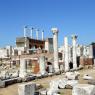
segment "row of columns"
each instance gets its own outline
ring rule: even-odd
[[[71,57],[71,56],[69,56],[70,53],[69,51],[69,46],[68,46],[68,38],[67,37],[64,38],[64,63],[65,63],[65,71],[69,71],[70,67],[69,67],[69,57]],[[77,69],[77,51],[76,51],[76,39],[77,39],[77,36],[76,35],[72,35],[72,54],[74,55],[72,57],[73,68],[75,70]],[[71,59],[71,58],[70,59]]]
[[[36,33],[36,39],[39,40],[39,30],[34,28],[28,28],[28,26],[25,26],[24,29],[24,37],[27,37],[27,31],[28,33],[30,29],[30,35],[33,40],[33,32],[35,29]],[[41,40],[44,40],[44,31],[40,32],[42,33],[42,37]]]
[[[53,33],[53,40],[54,54],[54,68],[55,72],[58,72],[59,71],[59,67],[58,56],[58,29],[56,28],[52,28],[51,30]],[[68,41],[67,37],[65,37],[64,40],[64,52],[65,56],[63,57],[65,57],[64,62],[65,60],[64,64],[65,62],[65,71],[69,71],[70,67],[69,69],[69,54]],[[76,51],[77,53],[76,48],[76,41],[77,37],[78,36],[74,35],[72,37],[72,43],[73,53],[72,51],[73,55],[73,69],[77,69],[77,56]]]
[[[54,62],[53,67],[54,65],[54,71],[57,72],[59,71],[59,66],[58,51],[58,32],[59,32],[57,28],[52,28],[51,30],[53,34],[53,40],[54,54]],[[64,39],[64,47],[65,61],[64,59],[65,63],[64,61],[65,65],[65,71],[69,71],[70,67],[69,69],[69,52],[68,43],[68,39],[66,36]],[[76,42],[77,36],[73,35],[72,38],[72,44],[73,48],[72,46],[73,50],[73,69],[77,69],[77,62],[76,47]],[[20,77],[24,77],[26,74],[26,62],[24,58],[22,61],[21,59],[20,66]],[[45,56],[44,58],[43,56],[39,58],[40,73],[43,74],[45,74]]]
[[[19,71],[19,77],[24,78],[27,76],[27,62],[30,62],[26,59],[22,58],[21,60],[20,58],[20,71],[19,69],[20,73]],[[40,56],[39,59],[39,66],[40,72],[38,72],[42,75],[44,75],[46,72],[45,68],[46,68],[45,64],[46,60],[45,62],[45,56]]]

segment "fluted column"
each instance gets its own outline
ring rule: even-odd
[[[56,73],[57,71],[58,73],[59,69],[58,56],[58,29],[56,28],[52,28],[51,30],[53,33],[53,42],[54,54],[54,69]]]

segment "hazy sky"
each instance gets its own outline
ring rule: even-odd
[[[42,30],[44,29],[45,33],[45,37],[52,37],[51,28],[53,27],[57,27],[59,30],[59,45],[62,45],[63,43],[64,36],[68,36],[68,37],[71,43],[71,36],[72,34],[76,34],[78,35],[78,39],[77,42],[81,44],[90,44],[90,43],[95,41],[95,0],[0,0],[0,46],[11,45],[15,45],[15,40],[17,36],[23,36],[23,27],[26,25],[32,25],[33,27],[37,27]]]

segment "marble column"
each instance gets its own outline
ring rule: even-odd
[[[45,56],[40,56],[39,59],[39,64],[41,76],[42,74],[43,76],[46,72],[45,67]]]
[[[56,73],[57,71],[58,73],[59,69],[58,56],[58,29],[56,28],[52,28],[51,30],[53,33],[53,42],[54,54],[54,69]]]
[[[31,39],[33,39],[33,29],[35,28],[31,28]]]
[[[73,50],[73,69],[77,69],[77,57],[76,44],[77,36],[76,35],[72,35],[72,44],[73,48],[72,46]]]
[[[76,35],[72,35],[72,39],[73,51],[73,69],[77,69],[77,50],[76,52],[77,48],[76,50],[76,44],[77,36]]]
[[[24,39],[25,37],[24,47],[28,46],[26,44],[27,37],[26,39],[27,34],[26,36],[27,30],[27,26],[25,26],[24,29]]]
[[[38,41],[38,37],[39,33],[38,34],[39,30],[37,28],[36,33],[36,38]]]
[[[64,39],[64,49],[65,57],[64,55],[65,59],[64,61],[65,63],[65,72],[68,71],[69,71],[69,53],[68,42],[68,38],[66,36]]]
[[[25,26],[24,29],[24,37],[26,37],[27,26]]]
[[[42,40],[44,40],[44,31],[42,31]]]
[[[68,46],[69,52],[68,51],[69,55],[69,63],[72,62],[72,46]]]
[[[93,58],[93,45],[90,45],[89,48],[89,58]]]
[[[27,61],[24,59],[20,59],[20,68],[19,77],[24,78],[26,77],[27,73]]]

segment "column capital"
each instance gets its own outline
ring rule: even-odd
[[[51,30],[54,34],[59,32],[58,28],[52,28]]]
[[[71,35],[72,39],[77,39],[78,36],[76,35]]]

